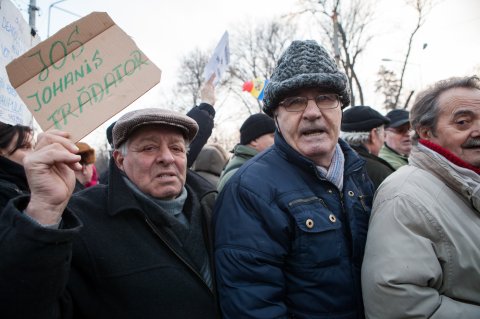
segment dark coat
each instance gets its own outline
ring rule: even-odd
[[[330,318],[353,319],[364,317],[360,278],[360,271],[362,263],[373,194],[373,186],[366,173],[363,160],[343,141],[338,140],[345,156],[344,185],[342,193],[330,182],[321,177],[314,163],[294,150],[277,132],[274,145],[245,163],[229,181],[218,197],[214,211],[215,255],[219,300],[224,318]]]
[[[186,115],[195,120],[199,126],[199,130],[195,138],[190,144],[189,151],[187,157],[187,166],[191,167],[203,147],[207,142],[211,135],[213,128],[214,124],[215,110],[212,105],[205,103],[201,103],[201,104],[192,108]]]
[[[21,212],[28,202],[28,197],[21,197],[11,201],[0,217],[0,251],[2,258],[0,265],[0,308],[4,318],[194,318],[203,319],[216,317],[216,302],[214,293],[204,281],[199,270],[180,246],[169,234],[169,228],[151,219],[152,211],[147,212],[124,182],[118,169],[113,165],[108,184],[88,188],[73,196],[62,218],[61,229],[57,230],[43,228],[29,220]],[[189,194],[184,207],[186,214],[201,214],[201,220],[204,243],[211,251],[211,241],[208,229],[211,211],[216,192],[206,181],[194,173],[188,172],[186,187]]]
[[[351,146],[360,156],[362,158],[366,161],[366,169],[368,174],[374,185],[375,191],[386,177],[396,170],[386,161],[379,157],[369,153],[366,147],[362,146]]]
[[[7,157],[0,156],[0,211],[5,207],[9,200],[20,195],[29,193],[29,189],[25,173],[23,166],[6,158]]]

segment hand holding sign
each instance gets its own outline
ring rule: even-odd
[[[201,86],[200,92],[201,102],[204,102],[209,104],[213,107],[216,101],[215,94],[215,88],[213,84],[213,83],[215,79],[215,74],[212,74],[208,81],[203,83],[202,88]]]
[[[230,61],[230,56],[229,43],[228,32],[226,31],[217,45],[212,56],[206,66],[204,71],[203,76],[206,82],[210,78],[212,74],[215,74],[215,79],[213,83],[216,86],[220,80]]]
[[[77,155],[78,148],[68,139],[69,135],[65,132],[53,130],[47,133],[41,133],[38,137],[37,144],[35,147],[35,151],[26,155],[23,162],[30,189],[31,195],[29,203],[26,209],[27,214],[43,225],[51,225],[56,224],[60,221],[62,214],[75,187],[75,175],[73,170],[78,170],[82,167],[78,162],[81,156]]]

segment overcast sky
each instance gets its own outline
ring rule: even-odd
[[[36,21],[38,31],[42,39],[46,39],[49,28],[51,35],[66,25],[93,11],[106,11],[122,29],[133,38],[139,47],[163,72],[161,83],[140,99],[141,103],[151,103],[158,95],[159,87],[168,87],[173,85],[179,57],[195,47],[206,49],[214,47],[224,32],[241,21],[256,21],[298,10],[298,0],[244,0],[240,1],[222,0],[137,0],[133,1],[115,0],[67,0],[59,2],[48,0],[36,0],[41,12]],[[437,80],[452,76],[472,74],[475,66],[480,66],[480,0],[443,0],[432,11],[416,37],[413,46],[407,81],[417,87],[428,85]],[[373,85],[379,65],[383,63],[391,68],[399,70],[401,65],[398,61],[404,57],[408,36],[415,24],[413,10],[405,9],[404,0],[376,0],[375,38],[359,64],[361,79],[364,84],[366,104],[374,106],[382,101],[373,92]],[[28,18],[26,11],[28,0],[12,0]],[[393,60],[392,62],[381,62],[385,58]],[[428,44],[423,50],[423,43]]]

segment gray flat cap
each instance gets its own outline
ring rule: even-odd
[[[176,127],[181,129],[188,141],[192,141],[196,135],[198,130],[198,125],[195,120],[183,114],[174,111],[157,108],[144,108],[146,109],[135,110],[124,114],[116,123],[113,128],[113,143],[115,148],[117,148],[126,141],[133,132],[133,131],[142,126],[155,124],[159,125]]]

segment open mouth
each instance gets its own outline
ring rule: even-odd
[[[480,147],[480,139],[471,139],[462,145],[462,148],[467,149],[479,149]]]
[[[302,132],[302,135],[309,136],[321,135],[321,134],[325,133],[325,130],[319,129],[309,129],[311,130],[306,130]]]
[[[177,176],[173,173],[161,173],[163,174],[159,174],[155,177],[160,178],[169,178]]]
[[[480,149],[480,145],[469,145],[467,146],[462,147],[465,149]]]

